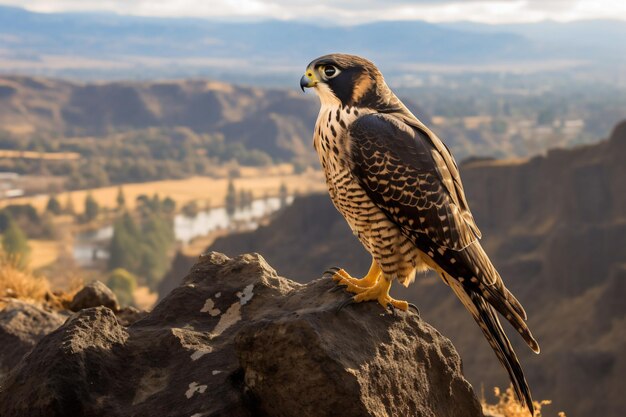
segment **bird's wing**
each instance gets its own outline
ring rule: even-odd
[[[427,133],[392,116],[384,114],[371,114],[359,117],[349,128],[350,161],[352,173],[370,197],[381,210],[408,235],[418,234],[425,235],[438,245],[455,250],[463,249],[480,237],[480,233],[468,208],[456,166],[446,147],[438,150]]]
[[[448,147],[429,129],[418,120],[415,116],[407,117],[403,115],[404,122],[416,129],[423,135],[436,150],[435,156],[438,161],[438,168],[442,176],[444,185],[448,191],[462,210],[462,214],[475,234],[480,238],[481,234],[475,222],[471,213],[466,199],[457,164]]]

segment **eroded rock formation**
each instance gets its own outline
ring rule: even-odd
[[[35,346],[0,382],[0,415],[5,416],[232,416],[296,416],[301,417],[348,416],[481,416],[480,406],[469,383],[462,377],[460,360],[450,341],[413,313],[390,314],[375,303],[352,305],[337,313],[335,308],[348,295],[340,291],[330,292],[336,285],[329,279],[319,279],[304,285],[281,277],[258,255],[245,255],[230,259],[217,252],[202,257],[182,283],[143,318],[125,328],[111,310],[103,306],[84,309],[74,314],[60,327],[41,339]]]

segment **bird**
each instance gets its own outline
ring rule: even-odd
[[[300,88],[313,88],[321,103],[313,134],[313,146],[318,154],[331,200],[373,259],[365,277],[355,278],[342,268],[334,268],[329,271],[333,279],[353,296],[339,307],[355,302],[376,301],[386,308],[408,311],[410,303],[394,299],[388,294],[392,283],[396,280],[407,287],[418,273],[433,269],[452,290],[475,320],[500,361],[508,373],[519,401],[534,413],[531,392],[516,354],[498,318],[498,312],[510,323],[534,352],[539,353],[540,348],[526,323],[527,315],[522,305],[505,286],[501,277],[480,244],[481,234],[468,205],[458,167],[448,147],[403,104],[387,85],[381,72],[372,62],[360,56],[336,53],[322,56],[309,63],[300,81]]]

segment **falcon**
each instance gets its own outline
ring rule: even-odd
[[[370,269],[363,278],[354,278],[343,269],[333,268],[332,278],[354,295],[342,305],[374,300],[384,307],[408,311],[408,302],[390,298],[389,291],[392,284],[396,280],[406,286],[414,281],[416,273],[433,269],[453,291],[473,317],[508,373],[518,398],[533,413],[532,397],[521,366],[498,318],[498,312],[513,326],[532,350],[539,354],[539,346],[525,322],[527,315],[521,304],[507,288],[479,242],[481,234],[469,209],[457,165],[448,148],[437,136],[412,114],[388,87],[381,73],[372,62],[354,55],[333,54],[320,57],[310,63],[300,81],[301,89],[313,88],[320,100],[321,105],[314,132],[313,145],[318,154],[332,201],[372,258]]]

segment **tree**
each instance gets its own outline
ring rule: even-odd
[[[28,264],[30,251],[30,247],[28,245],[28,241],[26,236],[17,223],[13,220],[9,220],[8,226],[4,233],[2,240],[2,245],[3,249],[8,256],[13,259],[16,265],[21,268],[25,268]]]
[[[85,199],[85,203],[84,218],[86,222],[94,221],[97,217],[99,212],[99,206],[98,204],[90,193],[88,193]]]
[[[141,194],[137,196],[135,200],[136,204],[136,210],[140,212],[142,212],[145,210],[149,210],[150,208],[150,198],[145,194]]]
[[[288,190],[286,185],[283,181],[280,186],[279,193],[280,204],[281,208],[286,206],[287,204],[288,194]]]
[[[232,179],[229,179],[226,197],[225,200],[226,211],[229,216],[233,215],[236,209],[237,205],[237,193]]]
[[[172,198],[168,196],[162,202],[162,208],[165,213],[169,215],[173,214],[175,211],[176,207],[176,203]]]
[[[55,194],[50,195],[50,196],[46,206],[46,211],[54,215],[60,215],[62,212],[62,207]]]
[[[192,200],[188,202],[182,207],[181,211],[183,215],[189,218],[194,218],[198,215],[199,209],[199,208],[198,204],[196,200]]]
[[[169,267],[170,254],[175,238],[173,223],[169,217],[160,211],[158,207],[152,212],[150,205],[145,204],[140,219],[139,226],[127,212],[114,223],[113,234],[109,248],[110,257],[109,258],[108,269],[113,270],[117,268],[123,268],[145,280],[144,282],[153,287],[158,283]]]
[[[175,241],[175,237],[172,222],[163,216],[156,213],[148,217],[142,225],[141,244],[143,252],[142,263],[139,270],[140,275],[146,278],[149,284],[156,284],[169,268],[168,252]]]
[[[125,206],[125,200],[126,202],[125,196],[123,190],[122,186],[118,187],[118,191],[116,199],[118,209],[123,209]]]
[[[123,306],[129,306],[134,304],[134,299],[133,294],[137,286],[137,280],[135,276],[124,268],[116,268],[111,272],[107,281],[107,285],[116,295],[120,304]]]
[[[73,201],[71,193],[67,193],[67,197],[64,209],[63,210],[65,214],[74,215],[75,215],[75,210]]]
[[[124,215],[116,221],[113,227],[113,234],[109,248],[109,254],[108,269],[113,270],[117,268],[124,268],[130,271],[138,271],[141,261],[141,249],[138,242],[139,230],[132,217],[128,213],[124,213]]]

